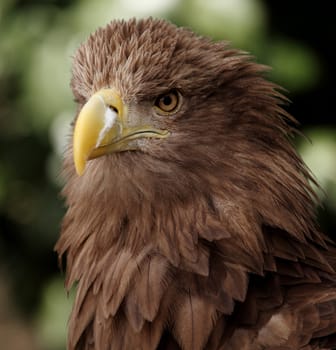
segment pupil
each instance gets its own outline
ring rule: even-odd
[[[169,106],[172,102],[172,98],[170,96],[167,96],[163,97],[163,104],[167,106]]]

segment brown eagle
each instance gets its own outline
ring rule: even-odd
[[[150,18],[142,20],[114,21],[93,33],[75,54],[71,86],[78,105],[78,114],[74,121],[73,136],[65,156],[64,170],[66,182],[63,192],[68,208],[56,248],[60,258],[66,255],[66,289],[77,283],[77,292],[69,324],[68,349],[100,350],[139,349],[210,349],[331,349],[336,346],[336,245],[318,230],[315,220],[316,196],[310,185],[313,178],[289,141],[295,132],[295,120],[280,107],[284,100],[276,85],[264,79],[265,67],[253,62],[247,54],[231,48],[226,42],[215,42],[167,22]]]

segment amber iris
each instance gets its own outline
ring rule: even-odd
[[[159,114],[169,114],[174,113],[177,109],[179,105],[179,102],[180,98],[179,93],[175,90],[173,90],[169,92],[161,95],[155,100],[155,105],[156,109]]]

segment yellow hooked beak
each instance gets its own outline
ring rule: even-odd
[[[148,125],[140,125],[129,127],[127,125],[127,106],[123,103],[119,94],[114,89],[102,89],[93,95],[82,108],[77,119],[74,130],[73,145],[73,150],[75,167],[78,175],[82,175],[88,160],[95,158],[114,152],[118,152],[138,149],[135,143],[130,141],[140,138],[163,138],[168,135],[168,131],[156,129]]]

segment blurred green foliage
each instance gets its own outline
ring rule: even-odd
[[[272,25],[272,9],[266,1],[250,0],[144,0],[140,2],[135,0],[84,0],[80,1],[60,0],[1,0],[0,5],[0,270],[0,311],[5,300],[4,294],[8,295],[13,317],[0,313],[0,335],[6,324],[26,324],[33,337],[22,346],[7,345],[7,349],[36,349],[55,350],[64,349],[66,322],[71,303],[66,297],[53,246],[56,241],[64,211],[63,204],[58,195],[62,181],[59,175],[62,155],[69,132],[69,122],[76,112],[69,86],[72,55],[78,45],[91,31],[115,18],[143,17],[149,15],[168,18],[177,24],[190,27],[197,32],[214,38],[232,41],[233,45],[253,53],[259,61],[273,67],[269,77],[290,90],[293,101],[297,95],[301,102],[304,96],[312,96],[327,79],[328,73],[324,66],[326,58],[309,45],[309,39],[300,41],[285,34],[282,29]],[[312,141],[312,145],[303,140],[298,143],[300,151],[327,194],[320,194],[325,207],[320,216],[323,228],[331,235],[335,227],[336,201],[336,131],[333,122],[335,115],[334,111],[324,119],[323,125],[318,125],[323,116],[316,116],[315,120],[304,120],[302,115],[310,111],[302,109],[300,120]],[[1,290],[1,285],[7,285],[6,289]]]

